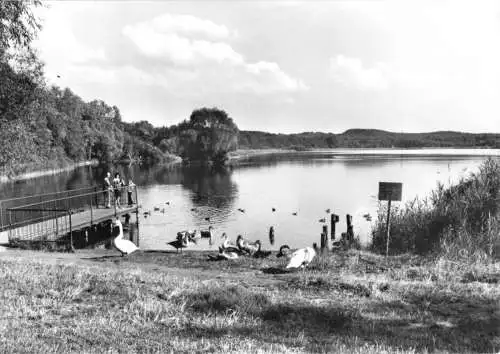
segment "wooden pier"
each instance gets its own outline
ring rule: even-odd
[[[122,188],[120,195],[116,200],[114,190],[106,191],[98,190],[94,187],[42,195],[38,195],[0,201],[0,243],[8,243],[12,245],[35,244],[55,244],[65,246],[70,249],[86,247],[96,243],[108,240],[112,235],[111,224],[112,218],[125,216],[127,223],[134,212],[136,216],[137,231],[139,222],[138,214],[139,210],[137,190],[136,186]],[[136,244],[139,240],[137,234]]]

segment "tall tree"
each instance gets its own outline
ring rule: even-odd
[[[237,126],[224,110],[216,108],[201,108],[192,112],[190,119],[180,133],[180,153],[184,160],[203,162],[212,162],[220,165],[226,161],[228,152],[236,149],[238,144],[238,137],[239,131]]]

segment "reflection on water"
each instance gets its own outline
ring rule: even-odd
[[[337,236],[346,229],[346,213],[353,215],[354,230],[364,242],[369,241],[370,223],[362,215],[371,214],[374,222],[376,218],[378,181],[403,182],[403,197],[405,201],[428,194],[438,181],[445,184],[453,183],[475,170],[484,158],[480,156],[431,156],[337,155],[322,151],[317,153],[297,154],[253,158],[235,167],[217,170],[198,167],[173,167],[109,166],[87,167],[53,176],[42,177],[26,181],[0,185],[1,198],[59,191],[94,185],[100,189],[106,172],[119,172],[127,179],[132,178],[139,187],[139,199],[144,211],[152,211],[147,218],[140,214],[140,245],[142,249],[168,249],[167,242],[172,241],[178,231],[189,229],[207,229],[210,225],[214,227],[216,237],[214,246],[210,246],[207,239],[202,239],[193,249],[217,249],[223,231],[234,241],[239,233],[251,240],[260,239],[264,248],[276,249],[285,242],[294,248],[319,243],[322,225],[318,220],[329,216],[324,212],[328,208],[340,216],[340,222],[337,226]],[[270,245],[269,230],[272,225],[274,232],[274,245]]]

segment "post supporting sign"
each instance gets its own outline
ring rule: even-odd
[[[386,256],[388,256],[389,244],[390,217],[391,201],[401,201],[402,193],[402,183],[386,182],[379,182],[379,187],[378,200],[388,200],[388,206],[386,226]]]

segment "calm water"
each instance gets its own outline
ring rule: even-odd
[[[372,223],[376,220],[378,181],[403,182],[403,202],[419,196],[424,198],[440,181],[446,185],[454,182],[474,171],[485,158],[476,151],[469,152],[472,156],[462,150],[460,156],[436,156],[427,149],[427,156],[417,155],[385,155],[385,150],[363,150],[363,155],[350,155],[352,151],[340,150],[300,153],[279,157],[273,156],[254,158],[238,166],[222,170],[214,170],[191,167],[104,167],[82,168],[69,173],[0,185],[1,198],[66,190],[95,184],[101,187],[105,172],[121,172],[127,179],[131,177],[139,187],[139,199],[144,211],[151,210],[152,215],[146,218],[140,215],[140,240],[142,249],[170,249],[166,243],[174,239],[179,230],[214,227],[217,237],[214,246],[210,246],[205,238],[192,249],[216,249],[220,243],[218,236],[224,231],[234,240],[239,233],[252,240],[260,239],[264,248],[278,249],[281,244],[287,243],[292,247],[306,246],[319,241],[322,225],[318,220],[327,216],[325,209],[329,208],[342,218],[337,227],[337,236],[346,229],[345,218],[346,213],[353,215],[354,229],[364,243],[369,242],[370,223],[361,216],[367,213],[372,214]],[[268,237],[269,226],[275,226],[275,244],[271,247]],[[487,152],[500,159],[500,150],[491,150]],[[165,209],[165,213],[152,211],[155,206]]]

